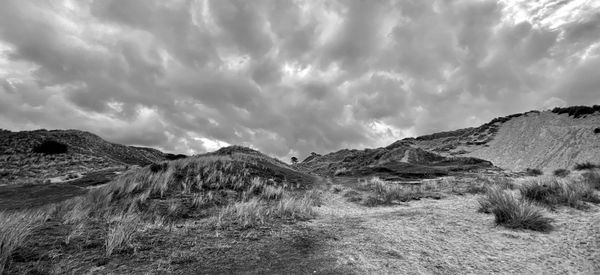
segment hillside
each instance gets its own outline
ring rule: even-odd
[[[402,140],[412,145],[447,156],[458,155],[479,158],[491,161],[494,165],[506,169],[520,171],[529,168],[538,168],[546,170],[552,170],[562,168],[572,168],[576,163],[587,162],[600,162],[600,106],[596,105],[591,107],[579,106],[560,108],[542,112],[534,111],[497,118],[479,127],[440,133]]]
[[[170,155],[151,148],[136,147],[110,143],[91,133],[77,130],[42,130],[15,132],[3,130],[0,134],[0,184],[19,182],[38,181],[69,174],[75,174],[117,166],[136,165],[145,165],[167,159]],[[49,147],[50,151],[44,151],[42,145],[46,143],[55,144],[54,147],[63,148],[66,152],[53,152],[56,148]]]
[[[491,162],[471,157],[464,157],[444,156],[418,148],[406,141],[398,141],[386,147],[373,149],[357,150],[350,150],[346,149],[324,155],[313,154],[298,165],[301,169],[321,175],[350,176],[378,176],[389,179],[417,179],[448,175],[451,172],[472,170],[491,167]]]

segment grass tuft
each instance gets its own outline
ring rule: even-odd
[[[111,255],[118,250],[124,246],[131,246],[132,239],[140,226],[140,218],[138,214],[132,213],[126,213],[128,214],[123,214],[112,217],[109,221],[109,227],[107,235],[105,241],[105,249],[107,257]]]
[[[479,201],[480,205],[480,212],[491,213],[495,215],[495,223],[502,226],[513,229],[525,229],[543,232],[551,231],[553,227],[551,223],[551,219],[544,216],[543,215],[540,209],[530,202],[525,200],[517,200],[513,195],[498,188],[490,188],[484,197]]]
[[[2,274],[5,267],[8,262],[13,251],[23,243],[27,237],[31,234],[32,230],[45,221],[48,217],[49,213],[42,210],[37,210],[33,211],[9,212],[0,212],[0,274]]]
[[[523,198],[533,202],[541,203],[548,206],[553,207],[560,205],[564,205],[578,209],[585,208],[585,204],[582,202],[589,202],[596,203],[600,202],[600,198],[595,194],[591,185],[583,181],[569,180],[564,180],[556,178],[542,178],[540,179],[535,179],[525,183],[519,188]]]

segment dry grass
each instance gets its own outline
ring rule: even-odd
[[[397,200],[402,202],[411,200],[411,199],[420,197],[422,194],[420,187],[411,185],[407,186],[399,183],[385,181],[377,177],[375,177],[362,183],[360,187],[364,190],[369,190],[374,192],[376,196],[374,197],[368,197],[364,204],[371,206],[386,204],[390,204]]]
[[[106,256],[109,256],[124,246],[131,246],[131,241],[140,226],[140,218],[138,214],[132,213],[127,213],[112,217],[109,221],[109,227],[105,241],[105,246]]]
[[[17,212],[0,212],[0,274],[3,274],[4,267],[8,262],[10,255],[17,247],[21,246],[25,239],[29,236],[33,229],[48,219],[50,211],[46,210],[23,211]]]
[[[560,205],[565,205],[571,207],[580,209],[585,207],[584,202],[600,203],[600,199],[595,193],[593,187],[588,182],[571,179],[561,179],[553,177],[548,177],[546,178],[539,178],[531,180],[523,184],[519,189],[523,197],[533,202],[537,202],[552,207]]]
[[[275,218],[296,220],[297,219],[306,219],[313,218],[316,212],[313,210],[313,206],[318,203],[314,196],[309,193],[299,197],[293,196],[284,192],[282,198],[275,202],[270,201],[258,197],[254,197],[246,201],[235,202],[221,209],[220,213],[211,221],[217,228],[221,228],[236,225],[244,228],[248,228],[263,224]]]
[[[589,171],[591,172],[584,173],[583,176],[585,182],[592,188],[598,190],[600,190],[600,172],[596,171]]]
[[[509,193],[499,188],[490,188],[482,199],[479,200],[480,206],[480,212],[489,213],[494,214],[496,224],[504,226],[508,228],[517,229],[526,229],[545,232],[549,231],[553,229],[550,218],[544,217],[540,209],[530,202],[526,200],[519,200]]]

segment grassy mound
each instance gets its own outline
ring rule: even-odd
[[[235,231],[285,222],[314,218],[313,206],[319,204],[319,191],[311,190],[314,178],[257,152],[243,152],[236,150],[227,154],[209,154],[166,162],[158,163],[128,171],[105,185],[93,189],[85,195],[71,199],[38,213],[20,212],[0,213],[0,218],[6,221],[0,228],[0,269],[10,262],[12,251],[26,244],[28,248],[39,246],[29,242],[22,236],[43,234],[36,231],[61,228],[58,238],[64,240],[61,249],[69,250],[74,246],[94,247],[94,252],[106,257],[137,249],[141,245],[140,237],[151,228],[171,228],[176,225],[192,223],[205,230],[217,230],[231,229]],[[50,216],[52,225],[45,225],[45,218]]]

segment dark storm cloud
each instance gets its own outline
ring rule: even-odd
[[[591,104],[599,102],[600,34],[600,5],[578,1],[423,1],[419,0],[395,1],[169,1],[10,1],[4,1],[0,16],[0,126],[12,129],[51,128],[73,128],[89,130],[115,142],[160,147],[169,151],[198,153],[228,144],[244,144],[279,157],[304,156],[311,152],[326,152],[346,147],[379,147],[406,136],[475,125],[497,116],[560,104]]]

